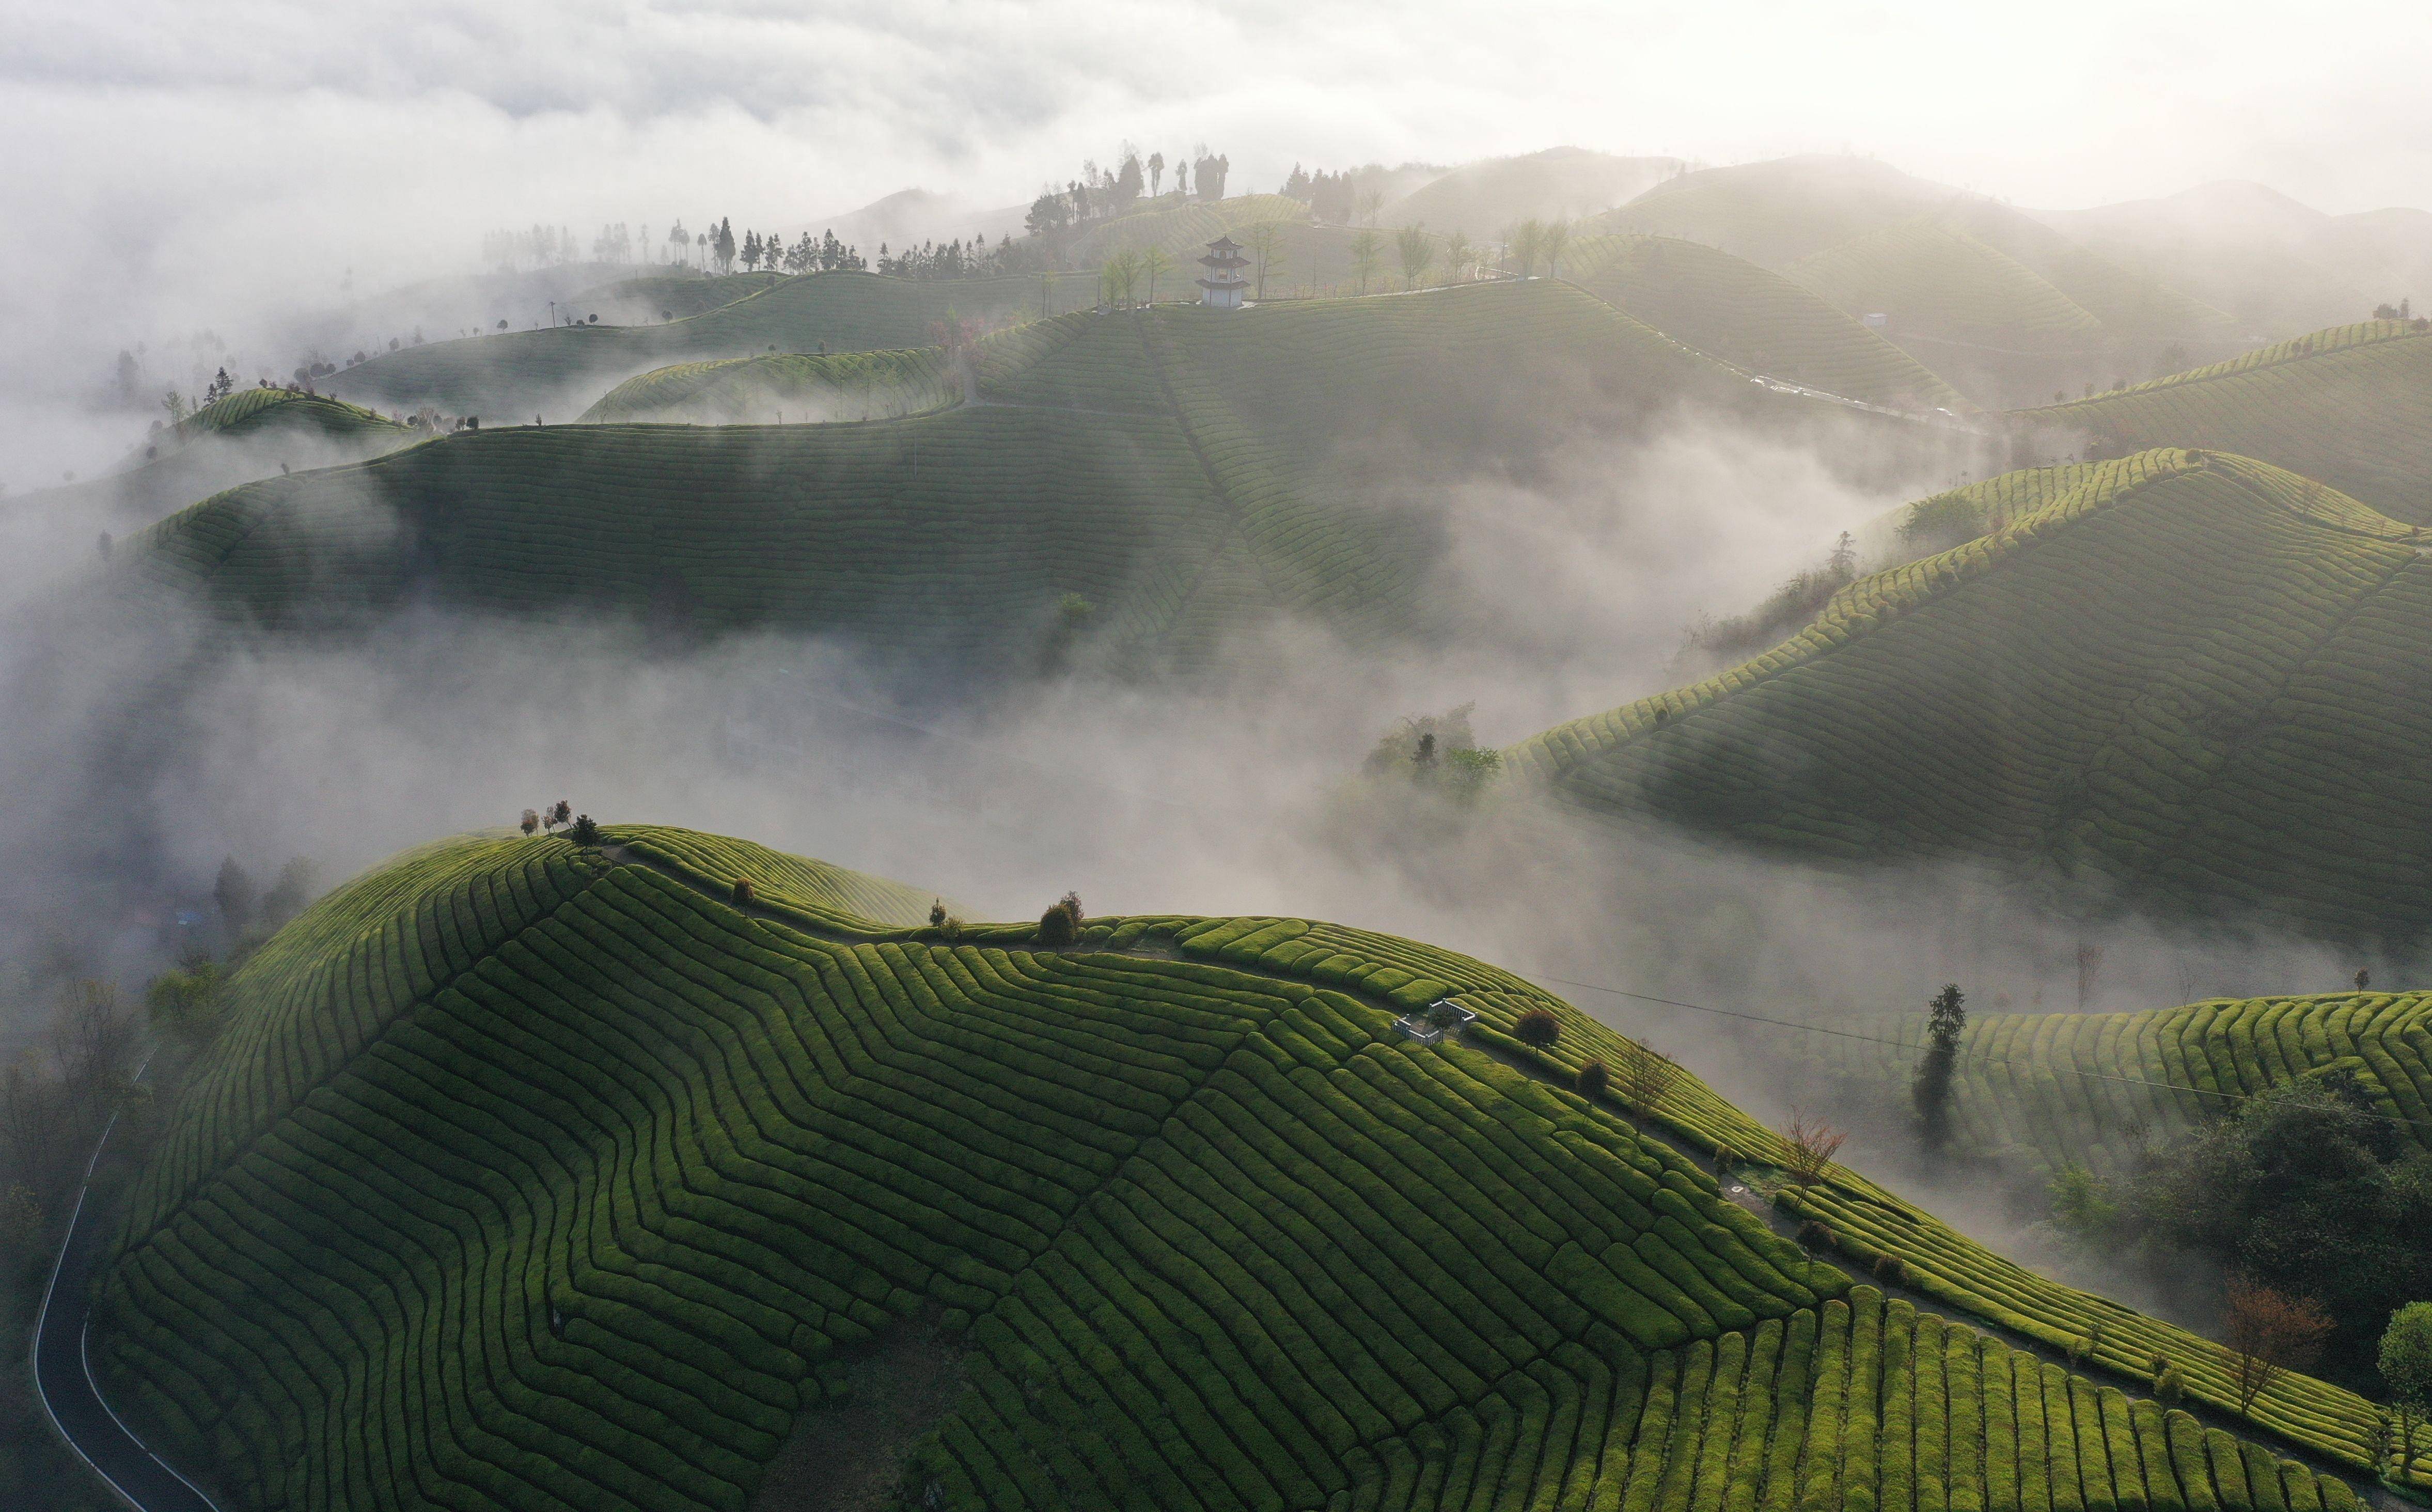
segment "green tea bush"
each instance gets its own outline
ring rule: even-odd
[[[1455,992],[1500,1029],[1552,1000],[1495,968],[1425,945],[1292,919],[1105,918],[1106,949],[1048,953],[1002,926],[957,945],[929,938],[920,893],[710,835],[617,826],[603,848],[461,839],[375,868],[306,912],[233,974],[229,1027],[174,1115],[98,1285],[93,1359],[122,1408],[237,1505],[324,1509],[418,1504],[426,1484],[493,1507],[736,1508],[761,1494],[802,1408],[846,1396],[853,1352],[935,1308],[956,1319],[968,1389],[930,1425],[914,1463],[942,1510],[1532,1505],[1851,1504],[1910,1474],[1973,1506],[2034,1487],[2104,1485],[2152,1469],[2078,1424],[2126,1405],[1814,1262],[1722,1196],[1682,1151],[1464,1046],[1407,1054],[1390,1016]],[[2223,1437],[2170,1471],[2212,1504],[2267,1476],[2287,1504],[2348,1511],[2342,1487]],[[1666,1117],[1771,1151],[1765,1134],[1684,1074]],[[779,925],[736,911],[731,882],[746,875]],[[1547,1057],[1562,1061],[1610,1033],[1582,1018]]]

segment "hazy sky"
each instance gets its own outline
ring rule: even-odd
[[[2432,202],[2432,118],[2419,71],[2432,31],[2422,7],[2089,3],[2018,7],[1785,3],[1462,5],[1187,0],[567,3],[561,0],[429,0],[399,6],[129,0],[103,7],[9,0],[0,41],[1,317],[23,359],[114,346],[174,321],[237,321],[246,302],[325,300],[350,266],[359,289],[470,263],[484,226],[734,217],[739,225],[803,222],[914,183],[1005,204],[1126,138],[1171,152],[1202,138],[1231,155],[1236,188],[1269,188],[1292,162],[1463,159],[1566,143],[1719,160],[1845,147],[2029,205],[2077,206],[2173,191],[2212,177],[2255,176],[2329,210]]]

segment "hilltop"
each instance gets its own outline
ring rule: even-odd
[[[230,394],[146,440],[120,467],[101,477],[9,499],[49,512],[76,513],[110,526],[148,524],[195,500],[269,474],[339,466],[407,446],[434,433],[327,395],[302,394],[276,388],[251,388]]]
[[[2244,345],[2235,321],[2218,310],[2110,261],[2017,210],[1971,193],[1913,177],[1869,159],[1804,157],[1680,175],[1581,227],[1586,231],[1654,234],[1700,242],[1798,278],[1852,316],[1880,318],[1884,335],[1986,406],[2026,403],[2042,393],[2221,355]]]
[[[623,379],[663,365],[763,353],[864,350],[920,346],[934,341],[933,328],[951,312],[964,320],[999,324],[1051,314],[1094,303],[1099,290],[1095,274],[922,281],[840,270],[781,278],[759,292],[685,318],[646,326],[581,325],[506,332],[430,344],[380,354],[326,381],[329,389],[379,404],[409,408],[431,404],[448,412],[478,415],[491,427],[556,411],[561,417],[576,414]]]
[[[2432,216],[2420,210],[2394,209],[2342,215],[2326,214],[2259,183],[2218,181],[2163,198],[2113,204],[2084,210],[2037,212],[2039,218],[2114,261],[2182,288],[2236,316],[2247,329],[2277,336],[2344,323],[2379,305],[2407,301],[2432,311]]]
[[[178,1099],[100,1282],[93,1364],[156,1439],[235,1506],[741,1507],[753,1494],[856,1491],[864,1504],[960,1508],[1493,1506],[1909,1503],[2355,1507],[2348,1486],[1941,1316],[1973,1309],[2040,1349],[2104,1322],[2088,1366],[2133,1379],[2166,1348],[2205,1402],[2224,1392],[2221,1352],[2167,1325],[2018,1271],[1850,1171],[1784,1185],[1785,1146],[1683,1072],[1628,1099],[1570,1091],[1586,1058],[1627,1066],[1630,1043],[1508,972],[1415,943],[1292,918],[1095,918],[1066,947],[1028,926],[909,926],[926,895],[733,841],[674,830],[612,826],[588,848],[561,838],[464,837],[399,859],[320,901],[238,970],[226,1031]],[[2365,1404],[2319,1382],[2285,1376],[2256,1403],[2255,1421],[2325,1454],[2356,1457]],[[1445,1000],[1478,1017],[1459,1039],[1415,1043],[1394,1020]],[[1891,1298],[1841,1267],[1898,1255],[1916,1285]],[[1726,1142],[1741,1154],[1728,1191],[1697,1155]],[[1775,1216],[1817,1224],[1819,1255],[1779,1235]],[[1542,1051],[1513,1036],[1548,1015],[1557,1042]]]
[[[1623,157],[1574,147],[1556,147],[1539,152],[1464,164],[1381,206],[1376,219],[1389,227],[1422,224],[1438,231],[1464,228],[1475,238],[1493,238],[1516,222],[1532,217],[1546,220],[1587,217],[1628,202],[1686,167],[1680,160],[1661,157]]]
[[[2422,321],[2376,321],[2320,331],[2227,361],[2086,399],[2028,412],[2018,419],[2077,432],[2113,452],[2163,445],[2213,447],[2258,458],[2319,480],[2407,524],[2432,524],[2432,327]]]
[[[1665,333],[1749,370],[1869,402],[1908,410],[1973,409],[1957,391],[1884,338],[1800,283],[1710,246],[1668,237],[1612,236],[1583,239],[1565,251],[1562,275]]]
[[[1445,467],[1523,472],[1585,421],[1625,436],[1688,403],[1763,430],[1900,424],[1749,383],[1574,287],[1538,280],[1455,287],[1391,298],[1279,304],[1225,315],[1181,306],[1038,322],[982,341],[971,359],[974,402],[862,424],[859,412],[962,397],[930,354],[759,361],[660,373],[604,400],[600,414],[846,414],[845,425],[491,427],[339,473],[267,480],[217,496],[163,523],[137,545],[135,580],[190,587],[249,617],[288,628],[353,621],[417,597],[515,613],[602,612],[705,633],[759,625],[845,632],[898,653],[947,652],[971,669],[1018,669],[1076,626],[1056,616],[1067,595],[1083,599],[1092,653],[1135,675],[1204,663],[1228,630],[1284,613],[1312,617],[1356,644],[1451,632],[1464,610],[1457,596],[1427,591],[1439,547],[1438,491],[1412,489]],[[1900,445],[1931,448],[1949,438],[1909,426]]]
[[[1850,583],[1808,629],[1772,651],[1707,681],[1550,730],[1512,751],[1512,764],[1580,812],[1621,821],[1663,821],[1751,847],[1871,864],[1971,857],[2025,873],[2082,908],[2122,905],[2251,916],[2318,934],[2402,945],[2432,927],[2432,901],[2413,882],[2432,864],[2431,787],[2432,687],[2414,650],[2432,630],[2432,572],[2407,527],[2268,463],[2215,453],[2155,449],[2069,476],[2049,503],[1959,548]]]

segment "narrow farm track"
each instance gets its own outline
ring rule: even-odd
[[[90,1287],[118,1215],[117,1204],[94,1198],[91,1180],[118,1121],[114,1114],[97,1140],[83,1175],[66,1233],[47,1281],[33,1332],[31,1365],[35,1394],[49,1423],[74,1452],[117,1496],[140,1512],[220,1512],[208,1496],[146,1446],[107,1403],[91,1369],[88,1349]]]

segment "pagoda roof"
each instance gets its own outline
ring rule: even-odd
[[[1238,251],[1241,249],[1241,244],[1235,242],[1227,235],[1220,235],[1220,237],[1206,245],[1210,252],[1224,252]]]

